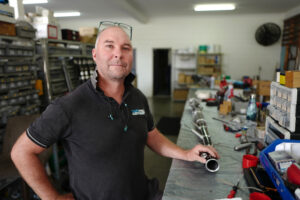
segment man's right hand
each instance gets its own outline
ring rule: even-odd
[[[57,196],[55,200],[75,200],[75,199],[72,193],[68,193],[66,194],[65,194]]]

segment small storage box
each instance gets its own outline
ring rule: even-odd
[[[284,200],[295,200],[294,196],[291,193],[286,187],[281,177],[272,164],[268,157],[268,153],[271,152],[273,152],[278,144],[285,142],[290,143],[300,143],[300,140],[291,140],[279,139],[277,140],[276,140],[262,151],[260,154],[259,158],[262,165],[266,171],[273,183],[276,188],[277,188],[278,192],[282,198]]]
[[[79,32],[77,31],[72,30],[68,29],[63,29],[61,30],[62,34],[62,39],[65,40],[80,41],[80,39]]]

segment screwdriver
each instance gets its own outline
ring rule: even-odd
[[[235,184],[232,188],[232,189],[228,195],[227,198],[234,198],[237,190],[238,189],[239,181],[238,179],[236,186]]]

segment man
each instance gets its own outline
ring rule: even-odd
[[[35,192],[44,200],[77,199],[106,200],[135,200],[150,199],[155,196],[156,191],[146,177],[144,171],[144,148],[146,143],[154,151],[161,155],[182,160],[205,162],[205,160],[199,156],[199,152],[205,151],[218,158],[217,152],[211,147],[199,145],[190,150],[184,150],[174,144],[164,137],[155,127],[145,96],[130,84],[134,75],[130,73],[132,66],[133,52],[130,39],[124,30],[124,26],[119,23],[112,23],[111,25],[99,33],[95,47],[91,53],[97,66],[95,76],[72,92],[65,96],[52,102],[41,116],[20,137],[14,146],[11,155],[14,162],[22,176]],[[58,140],[62,140],[68,163],[72,194],[60,195],[51,184],[37,155]]]

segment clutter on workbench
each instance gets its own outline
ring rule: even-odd
[[[289,167],[295,162],[290,160],[289,158],[284,159],[287,161],[283,164],[285,165],[280,165],[280,160],[276,159],[274,163],[274,156],[272,155],[276,150],[276,146],[281,145],[279,144],[284,143],[299,144],[300,142],[299,140],[285,140],[287,139],[282,140],[278,139],[279,140],[276,140],[263,150],[260,154],[260,160],[262,165],[268,174],[274,185],[277,189],[282,199],[287,200],[291,200],[295,199],[295,196],[296,188],[292,187],[293,183],[289,182],[288,176],[286,172]],[[300,176],[300,170],[295,170],[293,176]],[[283,151],[276,151],[278,152],[282,152]],[[291,156],[290,153],[289,156]]]

